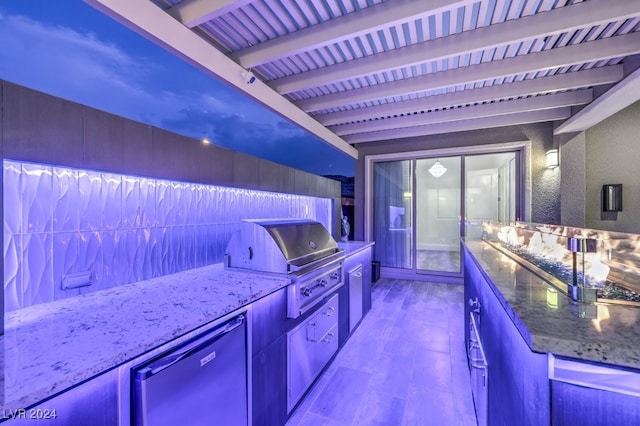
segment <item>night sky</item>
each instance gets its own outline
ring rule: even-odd
[[[215,144],[317,174],[354,176],[354,160],[296,126],[210,76],[205,74],[79,0],[46,1],[42,0],[11,0],[0,3],[0,78],[21,85],[82,104],[198,139],[207,138]]]

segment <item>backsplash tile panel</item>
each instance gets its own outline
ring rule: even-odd
[[[57,168],[53,170],[52,194],[53,200],[53,232],[66,231],[79,231],[79,211],[75,204],[79,198],[78,171],[76,170],[61,168]]]
[[[33,234],[23,234],[22,259],[22,288],[23,306],[29,306],[54,300],[53,266],[53,233],[35,233]]]
[[[4,289],[5,311],[17,309],[23,305],[22,282],[22,235],[8,235],[5,228],[3,255],[4,253]]]
[[[322,198],[163,180],[5,160],[3,164],[4,182],[4,275],[5,313],[33,305],[221,262],[229,239],[243,218],[307,218],[316,220],[331,230],[332,200]],[[62,280],[65,275],[87,271],[93,273],[93,285],[76,289],[62,290]]]
[[[20,182],[20,188],[22,204],[22,232],[29,233],[48,232],[52,232],[52,216],[54,200],[52,196],[53,192],[53,171],[52,167],[29,164],[24,163],[22,167]]]
[[[3,196],[5,217],[4,218],[4,237],[20,234],[22,231],[22,207],[21,186],[20,182],[22,173],[21,164],[10,163],[5,165],[3,172],[3,181],[4,185]]]
[[[90,171],[78,170],[78,186],[79,190],[76,205],[79,210],[80,230],[99,230],[103,229],[102,224],[102,194],[102,179],[100,173]],[[7,163],[5,160],[5,168]]]

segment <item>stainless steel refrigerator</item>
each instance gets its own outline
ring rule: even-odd
[[[199,426],[222,425],[248,425],[246,330],[246,321],[243,314],[224,323],[200,337],[149,361],[133,370],[133,383],[134,389],[133,414],[134,424],[148,426],[181,425]]]

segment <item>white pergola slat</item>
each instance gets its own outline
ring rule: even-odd
[[[525,73],[622,56],[632,55],[640,53],[640,33],[632,33],[626,35],[579,44],[515,57],[493,62],[485,62],[480,64],[439,73],[430,74],[415,78],[377,85],[373,87],[341,92],[300,101],[296,103],[303,110],[309,112],[331,107],[376,99],[382,99],[427,90],[432,90],[469,82],[480,81],[502,77],[521,73]]]
[[[521,125],[542,122],[561,120],[567,119],[571,114],[570,107],[554,109],[497,116],[487,118],[483,118],[417,126],[404,129],[392,129],[376,132],[361,133],[344,137],[346,141],[353,144],[368,142],[387,141],[406,138],[466,131],[508,126]]]
[[[411,65],[444,59],[456,55],[461,55],[552,34],[556,34],[584,27],[589,27],[618,19],[625,19],[638,12],[638,7],[625,0],[606,1],[602,0],[592,0],[575,6],[567,7],[536,15],[446,37],[440,38],[420,44],[415,44],[409,47],[362,58],[356,61],[338,64],[325,68],[281,78],[269,83],[278,93],[289,93],[311,87],[343,81],[351,78]],[[608,3],[605,8],[602,3]]]
[[[556,94],[537,96],[528,98],[483,104],[461,108],[454,108],[425,113],[410,114],[406,116],[334,126],[332,130],[340,136],[378,131],[389,129],[398,129],[424,125],[491,117],[516,113],[529,112],[588,104],[593,100],[592,89],[582,89],[577,91]]]
[[[368,7],[355,14],[349,14],[309,27],[234,53],[230,56],[244,68],[249,68],[284,57],[317,48],[326,44],[330,44],[410,20],[423,15],[436,13],[454,6],[471,2],[471,0],[434,0],[426,3],[422,0],[395,0]]]
[[[361,108],[315,116],[317,120],[326,126],[365,120],[369,118],[380,118],[390,116],[399,112],[407,113],[479,103],[545,93],[571,90],[583,87],[590,87],[619,82],[623,76],[623,69],[621,65],[595,69],[568,74],[562,74],[536,79],[525,80],[504,84],[426,97],[403,102],[401,111],[395,103],[384,104],[367,108]]]

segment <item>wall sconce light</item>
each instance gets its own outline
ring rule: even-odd
[[[604,184],[602,191],[602,208],[603,212],[622,212],[622,184]]]
[[[559,153],[558,149],[552,149],[546,152],[546,168],[551,169],[555,168],[559,166]]]
[[[429,173],[436,178],[440,177],[445,173],[447,169],[438,161],[440,160],[436,160],[436,161],[432,166],[432,167],[428,169]]]

